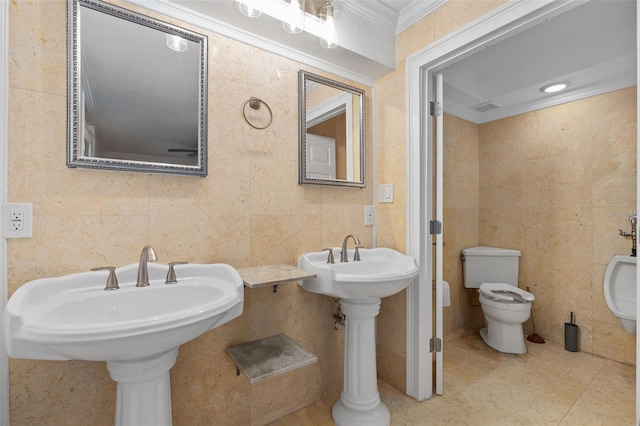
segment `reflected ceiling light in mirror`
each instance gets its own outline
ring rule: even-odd
[[[262,8],[260,0],[236,0],[235,2],[236,10],[243,15],[249,17],[259,17],[262,13]]]
[[[332,0],[330,0],[321,8],[318,16],[322,23],[323,27],[323,33],[320,38],[320,42],[323,47],[328,48],[333,48],[337,46],[337,34],[335,24],[335,15],[336,11],[332,3]]]
[[[285,30],[290,33],[301,33],[304,29],[304,17],[305,19],[304,4],[305,0],[289,0],[286,10],[285,15],[282,19],[282,25]]]
[[[570,82],[566,81],[567,82],[558,82],[543,86],[540,90],[541,92],[546,93],[555,93],[563,90],[570,86]]]
[[[179,52],[185,52],[188,48],[186,40],[176,35],[170,34],[166,34],[166,44],[168,48],[174,51]]]

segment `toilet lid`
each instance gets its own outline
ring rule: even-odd
[[[498,301],[513,302],[518,302],[522,303],[531,302],[535,299],[534,295],[515,286],[503,283],[482,283],[479,290],[484,296]]]

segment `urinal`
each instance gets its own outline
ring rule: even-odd
[[[609,263],[605,271],[604,280],[604,293],[607,305],[612,312],[619,320],[625,331],[631,334],[636,334],[636,322],[637,314],[636,310],[637,286],[636,272],[637,258],[629,255],[615,255]]]

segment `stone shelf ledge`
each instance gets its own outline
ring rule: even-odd
[[[318,361],[317,356],[307,351],[285,334],[280,334],[273,336],[227,348],[227,352],[231,357],[240,372],[245,373],[251,385],[271,377],[291,371],[298,368],[312,364]]]
[[[244,282],[244,285],[249,288],[257,288],[267,286],[276,286],[282,283],[316,277],[316,274],[290,265],[281,264],[279,265],[272,265],[237,269],[237,270]]]

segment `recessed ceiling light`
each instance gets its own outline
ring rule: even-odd
[[[544,86],[540,89],[541,92],[546,93],[553,93],[564,90],[565,89],[570,85],[570,82],[557,82],[559,83],[554,83]]]

